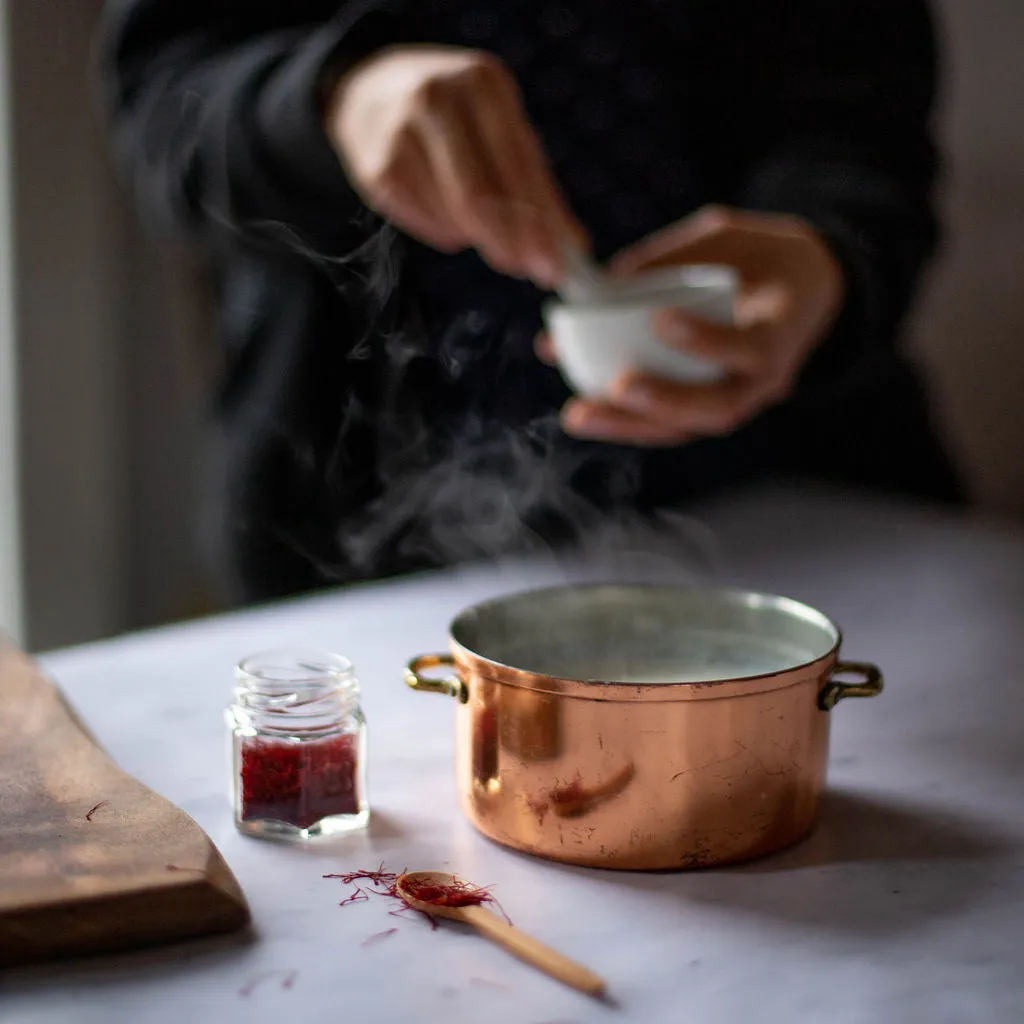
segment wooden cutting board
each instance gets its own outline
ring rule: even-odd
[[[35,962],[69,955],[120,950],[242,928],[249,922],[249,908],[239,885],[212,842],[189,816],[120,770],[98,746],[60,694],[28,657],[0,638],[0,965]]]

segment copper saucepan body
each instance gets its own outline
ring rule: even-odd
[[[841,632],[825,615],[792,599],[750,592],[633,585],[562,586],[508,596],[466,608],[450,625],[450,654],[423,655],[410,662],[405,680],[415,690],[446,693],[457,698],[457,779],[463,810],[476,828],[499,843],[546,858],[594,867],[647,870],[697,867],[758,857],[801,840],[814,825],[825,780],[831,710],[841,698],[879,694],[883,677],[874,665],[838,661]],[[425,674],[440,667],[455,669],[444,679]]]

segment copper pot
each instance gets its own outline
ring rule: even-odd
[[[814,826],[825,781],[831,708],[844,697],[878,695],[883,677],[874,665],[838,661],[841,634],[833,622],[811,607],[783,597],[738,591],[623,585],[557,587],[500,598],[465,609],[450,625],[451,654],[423,655],[409,663],[405,680],[414,689],[457,697],[457,776],[463,810],[476,828],[499,843],[543,857],[593,867],[648,870],[705,866],[761,856],[801,840]],[[423,673],[438,666],[456,669],[447,679],[430,678]]]

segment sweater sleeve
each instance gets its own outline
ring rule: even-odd
[[[364,239],[363,208],[326,136],[321,119],[322,93],[326,76],[384,46],[405,40],[409,34],[404,5],[397,0],[246,0],[111,0],[103,11],[98,50],[103,101],[112,124],[115,154],[146,220],[157,229],[181,229],[211,245],[242,245],[312,252],[321,256],[341,256]]]
[[[936,46],[926,0],[797,0],[784,8],[778,51],[768,55],[775,68],[770,121],[773,131],[740,186],[736,205],[797,215],[814,225],[842,264],[847,286],[846,304],[832,332],[807,364],[804,383],[811,389],[829,388],[869,370],[877,355],[893,347],[922,269],[936,243],[937,229],[931,197],[938,161],[929,125],[936,84]]]

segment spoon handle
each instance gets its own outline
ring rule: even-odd
[[[564,253],[564,276],[559,291],[561,300],[572,303],[583,303],[597,300],[603,289],[604,283],[601,271],[586,253],[575,247],[568,247]]]
[[[483,907],[469,907],[464,909],[462,918],[484,935],[503,947],[509,952],[573,988],[594,996],[601,996],[607,987],[604,979],[497,917]]]

